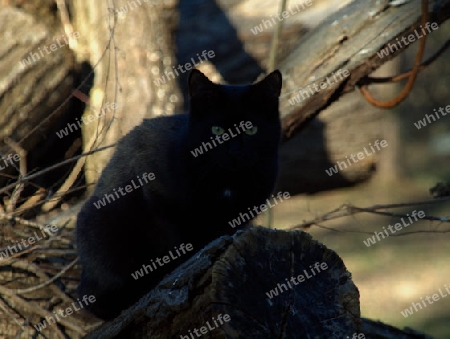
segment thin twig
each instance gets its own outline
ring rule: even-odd
[[[54,317],[54,314],[50,312],[31,302],[29,302],[16,295],[13,291],[7,288],[0,284],[0,293],[4,298],[9,299],[16,305],[27,310],[44,318],[47,317]],[[81,335],[86,335],[86,331],[79,326],[82,322],[73,318],[72,317],[70,322],[63,317],[59,318],[59,323]]]
[[[51,166],[44,169],[26,177],[25,177],[17,182],[19,183],[24,182],[34,179],[39,176],[43,174],[51,171],[55,169],[60,167],[77,160],[82,157],[84,157],[109,148],[113,147],[117,145],[117,143],[113,143],[113,144],[108,145],[82,154],[63,161]],[[13,184],[8,185],[1,189],[0,188],[0,193],[2,193],[9,190],[9,189],[14,188],[17,183],[13,183]]]
[[[22,329],[22,330],[26,330],[25,329],[24,325],[23,327],[24,319],[21,318],[22,323],[19,322],[13,314],[12,315],[10,310],[17,314],[16,310],[11,309],[1,298],[0,300],[0,309],[2,309],[5,314],[6,314],[18,324]]]
[[[51,278],[44,282],[35,286],[30,287],[25,289],[19,289],[11,290],[17,294],[23,294],[35,291],[44,287],[50,284],[54,281],[60,277],[75,265],[78,261],[78,257],[76,257],[72,262],[63,269],[57,274]]]
[[[317,223],[317,224],[314,225],[319,228],[334,232],[341,233],[352,233],[365,234],[372,235],[375,233],[371,231],[351,230],[342,230],[331,227],[328,227]],[[388,236],[393,237],[397,237],[415,234],[420,233],[432,233],[434,234],[439,233],[441,234],[446,233],[450,233],[450,230],[418,230],[416,231],[412,231],[404,232],[396,234],[391,234]]]
[[[288,230],[301,229],[307,229],[313,225],[317,225],[318,223],[360,213],[371,213],[394,217],[407,217],[406,215],[381,211],[377,210],[384,209],[399,208],[403,207],[433,204],[439,202],[450,200],[449,196],[430,200],[414,202],[391,204],[376,205],[361,208],[350,204],[345,204],[321,216],[316,218],[288,228]],[[420,219],[428,220],[446,222],[450,222],[450,218],[443,217],[425,216]]]

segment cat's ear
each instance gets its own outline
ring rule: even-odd
[[[274,70],[274,71],[267,75],[264,79],[259,82],[255,84],[255,86],[276,97],[280,97],[279,96],[281,92],[282,84],[282,75],[280,71],[278,70]]]
[[[188,83],[189,93],[191,97],[194,97],[198,95],[204,94],[211,91],[215,88],[216,84],[215,84],[208,79],[203,73],[196,69],[193,69],[190,73],[188,79]]]

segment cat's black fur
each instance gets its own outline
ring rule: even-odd
[[[275,71],[254,85],[221,85],[212,83],[199,70],[193,70],[189,76],[190,110],[188,114],[146,119],[121,140],[114,155],[102,174],[91,198],[86,202],[78,216],[77,227],[77,238],[78,250],[83,268],[81,281],[78,291],[79,295],[94,295],[97,301],[89,305],[88,309],[101,318],[110,319],[154,287],[162,277],[218,236],[236,231],[228,224],[241,213],[263,203],[270,195],[274,187],[278,168],[278,148],[280,136],[280,123],[278,107],[278,99],[281,88],[281,72]],[[152,260],[163,257],[181,243],[193,245],[194,250],[135,281],[130,275]],[[99,209],[92,204],[120,187],[124,187],[144,173],[154,173],[155,179]],[[211,142],[212,126],[221,126],[226,132],[230,127],[237,136],[211,149],[196,157],[190,152],[207,142]],[[248,122],[257,127],[257,134],[236,133],[236,127],[241,121]]]

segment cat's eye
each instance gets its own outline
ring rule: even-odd
[[[215,135],[222,135],[225,131],[222,127],[218,126],[213,126],[212,129],[212,133]]]
[[[257,133],[257,129],[258,130],[256,126],[253,126],[249,129],[245,130],[245,133],[248,135],[253,135]]]

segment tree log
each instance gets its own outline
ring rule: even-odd
[[[0,89],[0,146],[0,152],[7,155],[17,153],[5,141],[6,137],[17,143],[26,152],[33,150],[38,144],[49,137],[50,132],[66,112],[67,108],[67,99],[72,91],[73,81],[73,60],[71,52],[60,35],[53,36],[53,32],[43,24],[21,9],[0,6],[0,30],[7,39],[3,39],[1,50],[2,60],[0,71],[1,84]],[[56,43],[57,38],[63,46],[53,51],[49,47]],[[5,183],[4,177],[0,177],[0,187]],[[11,165],[8,169],[13,169]]]
[[[369,336],[365,335],[367,339],[432,339],[432,337],[430,336],[410,328],[406,328],[403,330],[401,330],[389,325],[387,325],[378,321],[374,321],[369,319],[363,318],[362,320],[363,324],[361,329],[361,333],[369,334]]]
[[[352,185],[370,178],[377,168],[384,152],[376,152],[330,176],[324,172],[335,165],[337,161],[346,162],[345,156],[355,155],[377,139],[385,139],[390,146],[385,161],[392,161],[398,136],[392,135],[381,127],[384,112],[369,105],[361,96],[359,92],[353,93],[344,100],[336,101],[345,94],[354,90],[358,81],[401,52],[404,48],[381,59],[376,53],[390,43],[394,44],[397,38],[411,34],[415,29],[419,29],[421,12],[419,0],[396,7],[389,7],[380,2],[382,6],[378,8],[370,2],[354,1],[328,18],[320,25],[306,35],[295,49],[280,65],[284,77],[281,109],[283,120],[284,142],[280,151],[280,177],[277,189],[288,191],[292,194],[313,192]],[[331,88],[319,91],[297,104],[292,105],[288,102],[299,94],[300,89],[307,90],[313,78],[317,84],[323,81],[322,76],[328,76],[340,69],[346,69],[351,75]],[[442,23],[450,17],[450,1],[442,1],[430,7],[430,22]],[[376,97],[380,91],[373,90]]]
[[[134,305],[112,321],[103,325],[89,334],[85,339],[110,338],[150,338],[155,339],[186,338],[197,329],[206,326],[208,338],[346,338],[363,331],[367,338],[375,338],[372,334],[378,333],[380,338],[393,338],[385,335],[389,333],[402,334],[396,338],[423,338],[409,331],[402,331],[392,327],[360,318],[359,293],[341,259],[336,253],[313,239],[309,234],[299,231],[288,232],[255,227],[244,231],[238,231],[233,237],[225,236],[215,240],[163,279],[159,285]],[[230,321],[215,325],[219,315],[230,317]],[[278,296],[268,297],[267,292],[280,287]],[[316,263],[326,264],[326,270],[314,269]],[[298,279],[292,282],[292,276]]]
[[[307,336],[324,338],[341,337],[355,332],[359,327],[359,293],[342,261],[334,251],[327,249],[304,232],[295,232],[276,231],[257,227],[243,232],[237,232],[234,237],[224,236],[211,243],[164,279],[157,287],[134,306],[114,320],[89,334],[86,338],[177,338],[208,324],[214,327],[212,318],[217,319],[219,314],[230,316],[230,321],[214,329],[210,329],[209,338],[302,338]],[[292,288],[270,298],[265,294],[278,287],[278,283],[286,285],[286,279],[303,275],[306,280],[295,285],[291,282]],[[325,265],[328,269],[311,272],[315,263]]]
[[[389,5],[387,1],[370,2],[366,1],[354,1],[326,19],[315,29],[307,34],[289,56],[280,64],[279,68],[285,76],[283,83],[283,92],[284,104],[281,108],[283,119],[284,140],[288,140],[303,129],[308,123],[324,109],[336,101],[344,94],[353,90],[358,81],[371,73],[380,66],[400,53],[411,44],[403,47],[383,58],[378,57],[377,52],[389,43],[397,43],[396,38],[406,37],[417,29],[420,33],[421,5],[421,0],[412,0],[395,7]],[[350,75],[305,99],[298,97],[299,101],[291,105],[289,101],[298,95],[299,90],[314,82],[318,83],[340,69],[349,71]],[[450,17],[450,0],[443,0],[429,5],[429,17],[439,25]]]

